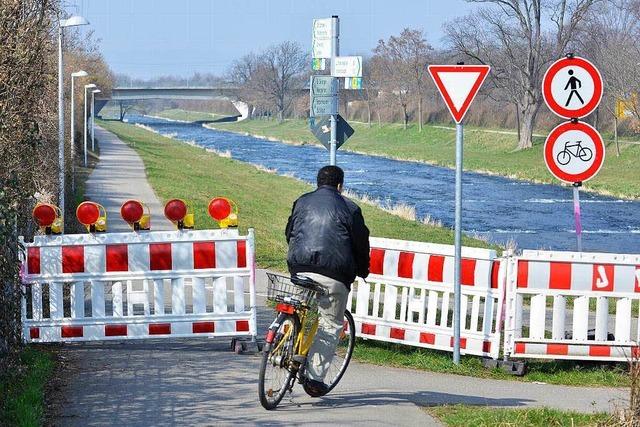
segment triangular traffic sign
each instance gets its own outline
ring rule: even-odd
[[[486,65],[429,65],[428,70],[456,123],[461,123],[468,109],[490,71],[490,66]]]

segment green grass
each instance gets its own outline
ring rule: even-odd
[[[351,123],[356,133],[341,149],[402,159],[422,161],[441,166],[454,167],[455,161],[455,133],[453,127],[438,125],[425,125],[423,131],[419,132],[416,126],[412,125],[405,131],[400,124],[383,124],[380,128],[374,123],[370,129],[365,123]],[[548,171],[544,163],[542,153],[544,138],[534,137],[534,147],[529,150],[515,151],[517,141],[515,136],[498,133],[486,132],[486,130],[465,126],[464,162],[465,170],[480,171],[514,178],[547,183],[559,183]],[[637,165],[640,161],[640,145],[621,144],[622,155],[616,158],[615,145],[608,141],[605,164],[597,177],[585,184],[585,189],[627,198],[640,198],[640,181],[637,174]],[[214,125],[217,129],[261,135],[291,142],[318,143],[310,132],[306,120],[287,120],[280,124],[274,120],[246,120],[241,122],[225,123],[218,123]],[[186,113],[172,110],[172,117],[186,117]]]
[[[284,230],[292,202],[301,194],[313,188],[309,185],[294,179],[264,172],[244,163],[229,159],[128,124],[117,122],[100,122],[101,126],[115,133],[142,156],[150,184],[161,199],[165,201],[176,197],[190,200],[195,208],[197,229],[216,228],[215,223],[205,214],[208,201],[215,196],[227,196],[238,203],[241,233],[251,226],[256,229],[257,261],[260,267],[286,271],[286,244]],[[451,354],[369,341],[356,346],[356,357],[360,360],[376,364],[402,366],[440,372],[505,379],[515,379],[500,371],[488,371],[482,367],[480,359],[475,357],[464,357],[461,367],[451,364]],[[582,368],[574,363],[534,362],[525,380],[564,384],[621,386],[628,383],[623,370],[609,370],[598,368]],[[363,213],[373,236],[452,244],[453,235],[451,230],[422,224],[395,216],[369,205],[362,205]],[[464,237],[464,245],[486,247],[485,242]]]
[[[386,365],[452,374],[497,379],[517,380],[527,382],[539,382],[578,386],[590,386],[623,387],[629,385],[629,376],[625,369],[626,364],[602,365],[588,362],[582,365],[572,361],[528,361],[528,373],[522,377],[516,377],[498,369],[490,370],[483,367],[481,358],[473,356],[462,356],[460,365],[453,364],[451,354],[434,350],[413,348],[397,344],[387,343],[368,340],[359,340],[354,350],[354,357],[361,361],[378,365]]]
[[[214,120],[219,119],[226,116],[218,114],[203,112],[192,111],[188,111],[177,109],[168,109],[170,110],[165,110],[156,115],[170,119],[176,120],[191,121],[195,121]]]
[[[8,378],[3,379],[0,383],[0,402],[4,402],[0,409],[0,425],[35,426],[42,426],[44,413],[44,388],[54,369],[54,361],[49,353],[28,347],[22,353],[21,358],[24,369]]]
[[[232,159],[220,157],[203,149],[182,143],[125,123],[101,121],[100,125],[116,134],[139,153],[143,159],[150,184],[161,199],[165,201],[175,198],[183,198],[192,202],[196,216],[196,228],[216,228],[215,222],[206,214],[209,200],[216,196],[227,196],[239,205],[240,230],[244,232],[249,227],[256,228],[257,260],[261,267],[286,270],[286,242],[284,238],[284,231],[293,201],[303,193],[313,189],[310,185],[291,178],[276,175],[261,171],[250,165]],[[363,214],[373,236],[452,244],[453,232],[449,229],[425,225],[415,221],[406,220],[369,205],[361,204]],[[485,242],[465,237],[464,244],[470,246],[487,247]]]
[[[447,426],[472,426],[476,427],[487,426],[499,426],[503,427],[510,426],[517,426],[521,427],[530,426],[568,426],[566,427],[609,425],[614,425],[611,415],[603,413],[587,414],[543,408],[527,408],[523,409],[511,408],[482,407],[469,405],[449,405],[445,406],[424,408],[428,413],[437,418]]]

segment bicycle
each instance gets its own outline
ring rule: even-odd
[[[582,147],[582,141],[577,141],[573,143],[569,142],[565,143],[564,149],[557,154],[557,160],[560,165],[566,165],[570,162],[572,157],[580,158],[583,162],[587,162],[592,159],[593,154],[592,150],[587,147]],[[570,149],[575,149],[574,152]]]
[[[264,347],[259,377],[259,396],[262,406],[269,411],[275,409],[288,391],[291,393],[296,381],[302,385],[306,393],[313,397],[320,397],[310,391],[306,385],[305,372],[308,352],[314,340],[318,325],[317,311],[314,304],[317,296],[325,293],[324,289],[316,282],[309,278],[301,276],[290,277],[267,273],[269,280],[267,290],[267,301],[273,303],[278,314],[268,330]],[[343,328],[340,334],[338,345],[325,380],[328,387],[327,393],[335,388],[344,374],[350,361],[355,343],[355,326],[353,318],[349,311],[345,309]]]

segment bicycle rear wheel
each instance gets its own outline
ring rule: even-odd
[[[355,324],[351,313],[345,309],[343,328],[340,334],[338,344],[324,382],[328,386],[327,393],[335,388],[343,376],[350,362],[355,344]],[[302,384],[306,393],[312,396],[318,396],[308,391],[306,384]]]
[[[292,366],[292,358],[294,354],[295,340],[300,329],[300,322],[296,315],[280,313],[277,319],[269,329],[269,334],[273,334],[273,342],[265,344],[260,368],[258,389],[261,405],[268,410],[275,409],[284,397],[296,373]]]

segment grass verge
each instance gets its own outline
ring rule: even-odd
[[[158,196],[165,201],[176,197],[188,200],[193,204],[198,228],[216,228],[215,223],[205,214],[208,201],[215,196],[226,196],[238,202],[241,232],[245,232],[248,226],[255,228],[257,239],[257,262],[262,267],[286,272],[286,246],[284,230],[292,202],[301,194],[313,188],[309,185],[294,179],[265,172],[245,163],[213,154],[201,148],[182,143],[135,126],[118,122],[100,122],[101,126],[117,134],[121,139],[134,148],[143,159],[149,181]],[[488,371],[482,367],[480,359],[473,357],[465,358],[460,368],[452,364],[450,354],[369,341],[356,347],[356,357],[360,360],[375,364],[401,366],[440,372],[505,379],[515,379],[500,371]],[[373,236],[451,244],[454,235],[451,230],[400,218],[370,205],[362,204],[363,213]],[[621,386],[628,383],[623,370],[604,370],[600,368],[586,368],[573,364],[541,362],[532,364],[531,372],[526,376],[526,380],[563,384]],[[464,237],[464,245],[486,247],[485,242]]]
[[[602,413],[587,414],[543,408],[529,408],[525,409],[509,408],[482,407],[467,405],[444,405],[446,406],[425,408],[426,412],[435,417],[448,426],[473,426],[477,427],[486,426],[496,427],[517,426],[521,427],[530,426],[589,426],[614,425],[611,415]]]
[[[405,131],[400,124],[386,123],[381,126],[355,122],[351,124],[355,130],[355,134],[342,149],[400,159],[421,161],[445,167],[455,167],[455,129],[449,126],[435,125],[425,125],[421,133],[413,124]],[[465,126],[465,170],[484,172],[513,178],[546,183],[559,183],[549,173],[544,163],[542,153],[544,138],[534,136],[534,147],[529,150],[516,151],[517,140],[514,135]],[[637,165],[640,160],[640,145],[621,144],[621,156],[617,158],[614,144],[608,141],[605,163],[598,176],[585,185],[585,190],[627,198],[640,198],[640,182],[637,178]],[[272,120],[246,120],[241,122],[217,123],[212,125],[217,129],[235,132],[242,132],[276,138],[285,142],[318,143],[308,128],[306,120],[287,120],[282,123]],[[173,109],[170,113],[157,115],[172,118],[187,117],[189,113]]]
[[[43,424],[44,408],[44,389],[54,369],[54,361],[50,354],[44,351],[28,347],[22,352],[21,359],[24,368],[0,383],[0,400],[3,404],[0,408],[0,425],[33,426],[39,426]]]
[[[191,121],[198,121],[217,120],[226,116],[218,114],[213,113],[193,111],[188,111],[177,109],[170,109],[168,110],[164,110],[159,116],[174,120]]]
[[[481,358],[473,356],[462,356],[460,365],[453,364],[450,353],[427,349],[413,348],[396,344],[380,342],[369,340],[359,340],[354,350],[354,356],[360,361],[378,365],[383,365],[416,369],[428,371],[495,379],[509,380],[578,386],[587,386],[622,387],[629,386],[630,381],[626,364],[616,364],[606,365],[586,362],[582,364],[572,361],[528,361],[528,373],[522,377],[518,377],[508,374],[500,369],[490,370],[483,367]]]

